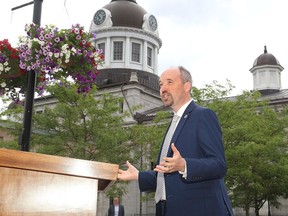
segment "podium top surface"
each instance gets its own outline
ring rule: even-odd
[[[0,167],[4,167],[41,172],[49,173],[87,178],[95,179],[99,180],[98,184],[99,190],[103,190],[110,184],[117,180],[117,175],[119,167],[118,165],[114,164],[105,163],[71,158],[49,155],[37,153],[20,151],[8,149],[0,149]]]

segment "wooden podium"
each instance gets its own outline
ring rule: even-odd
[[[4,149],[0,149],[0,216],[70,216],[93,216],[97,215],[97,192],[104,190],[116,181],[119,166],[114,164],[102,163],[84,160],[20,151]]]

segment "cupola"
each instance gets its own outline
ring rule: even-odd
[[[269,53],[268,54],[267,48],[268,47],[264,46],[264,53],[255,59],[253,66],[250,70],[250,71],[253,75],[253,90],[255,90],[260,91],[262,95],[265,95],[276,92],[281,90],[281,73],[284,68],[281,66],[277,58],[273,55]]]

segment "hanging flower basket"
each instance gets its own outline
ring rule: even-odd
[[[23,94],[25,92],[26,86],[26,74],[25,70],[24,70],[19,67],[20,61],[19,54],[19,50],[15,48],[12,47],[8,40],[9,39],[5,39],[1,41],[0,42],[0,95],[5,95],[11,98],[15,102],[19,101],[19,94]]]
[[[71,29],[66,29],[60,30],[56,27],[52,25],[41,27],[35,24],[31,24],[24,26],[28,36],[20,37],[19,47],[20,51],[20,68],[29,72],[29,71],[34,70],[37,74],[38,80],[36,88],[37,91],[40,95],[44,92],[45,88],[50,82],[60,80],[65,80],[69,77],[73,79],[78,86],[78,92],[81,93],[89,92],[91,85],[95,83],[98,72],[97,66],[103,64],[104,55],[103,55],[102,50],[97,49],[91,45],[91,40],[97,36],[95,35],[84,31],[84,27],[79,25],[80,24],[73,25]]]

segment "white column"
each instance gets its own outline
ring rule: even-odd
[[[106,38],[106,42],[105,57],[105,64],[106,68],[109,68],[111,64],[111,55],[113,55],[113,49],[111,49],[112,45],[111,44],[111,38],[109,37]]]
[[[130,64],[131,53],[130,46],[130,37],[126,37],[125,47],[124,52],[124,59],[125,63],[124,61],[125,68],[129,68]]]
[[[142,54],[143,52],[142,59],[142,70],[147,71],[148,71],[147,58],[147,48],[148,44],[147,41],[144,41],[143,47],[143,51]]]
[[[153,62],[154,67],[153,68],[154,72],[152,73],[157,74],[158,74],[158,47],[156,46],[154,46],[154,49]]]

